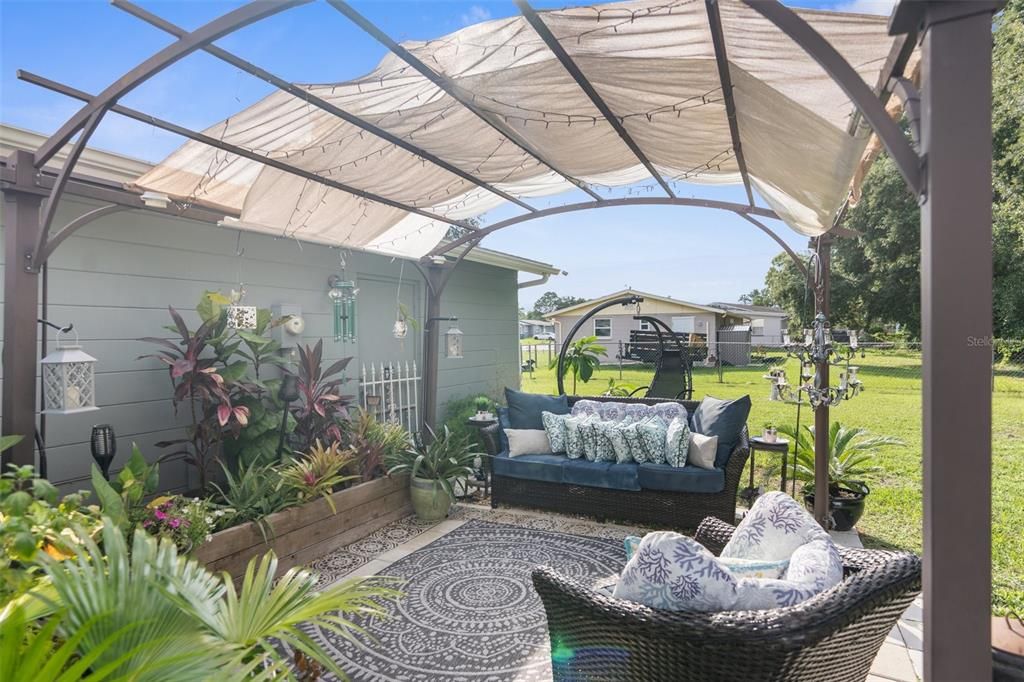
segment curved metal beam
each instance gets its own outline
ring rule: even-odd
[[[624,198],[604,199],[600,201],[574,203],[540,210],[534,213],[517,216],[498,222],[452,241],[440,244],[424,257],[428,259],[432,256],[441,255],[471,240],[479,240],[500,229],[532,220],[565,213],[601,208],[629,206],[658,205],[685,206],[725,210],[742,215],[751,214],[774,219],[780,219],[778,215],[770,209],[723,201],[679,197],[673,198],[663,197],[632,197]]]
[[[287,81],[215,45],[206,45],[202,50],[247,73],[268,83],[289,94],[345,121],[438,167],[527,210],[533,211],[537,210],[528,204],[506,192],[447,162],[428,151],[373,124],[317,96],[297,85]],[[163,31],[180,38],[186,36],[188,31],[126,0],[111,0],[114,6]]]
[[[580,318],[565,337],[558,357],[556,377],[557,381],[558,395],[564,395],[564,370],[565,356],[569,348],[569,344],[584,323],[599,312],[615,305],[626,305],[638,304],[644,301],[643,296],[631,295],[613,299],[595,307]]]
[[[33,255],[32,262],[34,268],[38,269],[37,262],[40,266],[46,262],[54,250],[65,240],[82,227],[98,219],[111,214],[130,209],[130,207],[119,204],[112,204],[94,209],[74,219],[44,243],[41,249],[36,251]]]
[[[824,69],[829,76],[844,92],[878,136],[884,146],[897,165],[906,183],[915,196],[920,197],[924,190],[921,159],[913,150],[895,121],[891,119],[878,97],[834,47],[796,13],[776,0],[741,0],[748,6],[766,18],[787,35]]]
[[[541,18],[526,0],[514,0],[523,16],[598,110],[634,155],[659,184],[669,197],[675,197],[673,191],[626,129],[622,121],[614,113]]]
[[[311,0],[257,0],[218,17],[149,57],[93,98],[61,126],[61,128],[43,143],[34,154],[34,166],[40,168],[61,149],[95,112],[109,106],[143,82],[186,56],[238,29],[283,11],[311,2]]]
[[[405,48],[392,39],[378,27],[342,0],[326,0],[330,5],[404,61],[471,112],[533,158],[597,200],[602,198],[584,182],[560,170],[527,140],[505,124],[502,124],[475,104],[474,98],[466,96],[448,77],[433,70]]]

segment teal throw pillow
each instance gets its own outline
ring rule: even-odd
[[[666,434],[666,462],[673,467],[681,467],[686,466],[690,439],[690,431],[687,418],[683,416],[677,416],[668,424]]]
[[[552,453],[564,453],[567,449],[567,429],[566,420],[569,415],[559,414],[554,414],[545,410],[542,414],[542,422],[550,444]]]
[[[542,420],[542,412],[546,411],[556,414],[569,414],[569,408],[566,395],[554,396],[527,393],[505,388],[506,403],[508,407],[510,424],[512,429],[522,429],[539,430],[544,428]]]
[[[666,460],[667,426],[660,417],[653,417],[640,422],[637,426],[639,445],[642,450],[645,461],[656,464],[664,464]],[[636,453],[633,458],[636,459]]]

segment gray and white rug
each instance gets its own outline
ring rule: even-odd
[[[383,574],[405,579],[405,596],[391,607],[388,619],[366,618],[356,621],[367,632],[351,642],[317,630],[311,631],[353,680],[450,680],[454,681],[547,680],[551,678],[549,641],[543,607],[531,583],[530,574],[534,566],[547,565],[583,582],[597,581],[619,573],[625,564],[621,540],[573,535],[559,532],[471,520],[434,542],[393,563]]]

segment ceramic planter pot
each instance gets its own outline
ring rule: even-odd
[[[841,496],[830,496],[830,504],[831,530],[844,531],[852,530],[864,513],[866,498],[870,491],[866,485],[862,484],[864,490],[857,491],[846,489],[840,489]],[[807,508],[813,512],[815,496],[813,492],[805,492],[804,497]]]
[[[418,518],[425,521],[438,521],[447,517],[452,502],[450,497],[436,480],[413,477],[410,484],[411,501],[414,510]]]
[[[763,432],[762,439],[767,443],[773,443],[777,442],[778,435],[777,430],[773,428],[771,429],[766,428]]]

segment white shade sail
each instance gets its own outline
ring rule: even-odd
[[[432,41],[404,43],[404,47],[435,71],[450,79],[497,127],[513,130],[518,145],[396,56],[388,55],[371,74],[350,82],[303,86],[315,95],[411,143],[520,200],[574,189],[562,172],[598,190],[650,180],[652,191],[662,192],[642,164],[523,16],[480,23]],[[705,2],[644,0],[542,12],[541,18],[664,179],[670,183],[741,183]],[[847,195],[871,133],[865,125],[851,125],[856,110],[846,95],[802,49],[759,14],[736,0],[720,0],[720,14],[732,81],[740,141],[753,189],[792,229],[812,237],[828,230]],[[427,253],[448,231],[446,223],[371,200],[191,141],[136,181],[137,187],[240,211],[239,227],[334,245],[365,248],[414,257]],[[450,219],[473,218],[505,202],[499,195],[285,92],[277,92],[204,132],[211,136],[341,183]],[[873,88],[894,45],[883,17],[798,9],[798,14],[824,36]]]

